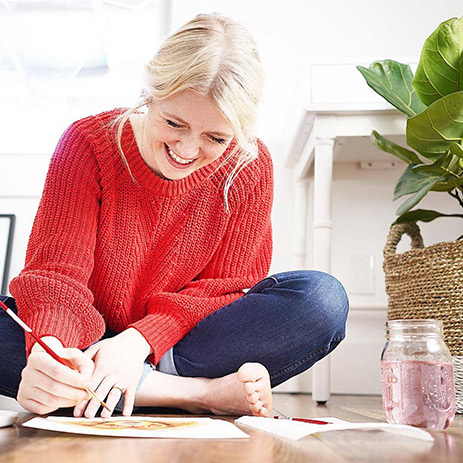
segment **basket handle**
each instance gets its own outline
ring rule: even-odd
[[[396,249],[398,244],[402,238],[403,234],[407,234],[411,239],[411,245],[412,249],[419,249],[424,248],[424,244],[420,229],[416,223],[417,222],[403,222],[405,223],[396,224],[392,225],[389,232],[383,254],[385,258],[396,254]]]

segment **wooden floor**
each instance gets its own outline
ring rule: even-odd
[[[137,439],[81,436],[29,429],[19,426],[0,429],[0,462],[29,463],[119,463],[138,463],[221,462],[259,463],[308,462],[319,463],[344,462],[443,463],[463,462],[463,415],[457,415],[452,427],[444,432],[433,432],[434,444],[376,431],[346,431],[330,432],[304,438],[296,442],[279,438],[248,428],[243,428],[252,438],[248,440],[204,440],[200,441],[173,439]],[[288,416],[311,417],[331,416],[357,422],[385,421],[379,396],[333,396],[326,406],[318,406],[312,402],[310,395],[296,394],[276,394],[274,413]],[[31,415],[23,414],[21,420],[26,421]]]

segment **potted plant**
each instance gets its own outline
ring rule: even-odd
[[[457,406],[456,411],[463,414],[463,235],[459,226],[460,236],[454,241],[438,243],[425,248],[417,222],[427,222],[444,217],[463,218],[463,18],[452,18],[440,24],[434,32],[425,41],[415,76],[408,65],[391,60],[377,61],[367,67],[357,66],[370,87],[407,116],[406,127],[406,140],[408,147],[401,146],[373,131],[371,137],[376,146],[406,162],[407,167],[395,186],[394,199],[409,196],[397,209],[398,219],[392,224],[384,251],[383,267],[385,272],[389,319],[408,318],[435,318],[443,321],[445,338],[452,354],[454,363]],[[462,209],[462,213],[446,214],[437,211],[415,208],[430,191],[448,194],[454,198]],[[412,250],[396,255],[396,246],[405,232],[412,238]]]
[[[394,192],[394,200],[404,196],[410,196],[398,207],[396,223],[423,221],[428,222],[440,217],[454,217],[463,218],[463,27],[463,19],[452,18],[440,24],[424,43],[418,67],[414,76],[409,66],[392,60],[374,61],[369,67],[357,66],[370,87],[407,116],[406,137],[408,148],[402,147],[382,136],[374,130],[371,136],[373,143],[382,150],[392,154],[409,164],[396,184]],[[457,201],[462,209],[462,214],[444,214],[433,210],[413,209],[431,190],[449,194]]]

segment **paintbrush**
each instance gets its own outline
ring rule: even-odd
[[[0,305],[13,320],[24,329],[24,331],[31,335],[34,340],[50,355],[57,361],[62,364],[78,372],[78,370],[71,365],[68,361],[62,358],[55,352],[44,342],[41,339],[29,326],[25,323],[10,309],[0,300]],[[86,391],[106,409],[111,412],[109,408],[96,394],[91,388],[85,388]]]

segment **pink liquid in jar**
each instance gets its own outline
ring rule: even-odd
[[[453,421],[455,413],[455,397],[453,367],[451,363],[438,363],[422,361],[381,361],[381,367],[383,407],[388,422],[396,424],[404,424],[432,430],[440,430],[447,429]]]

